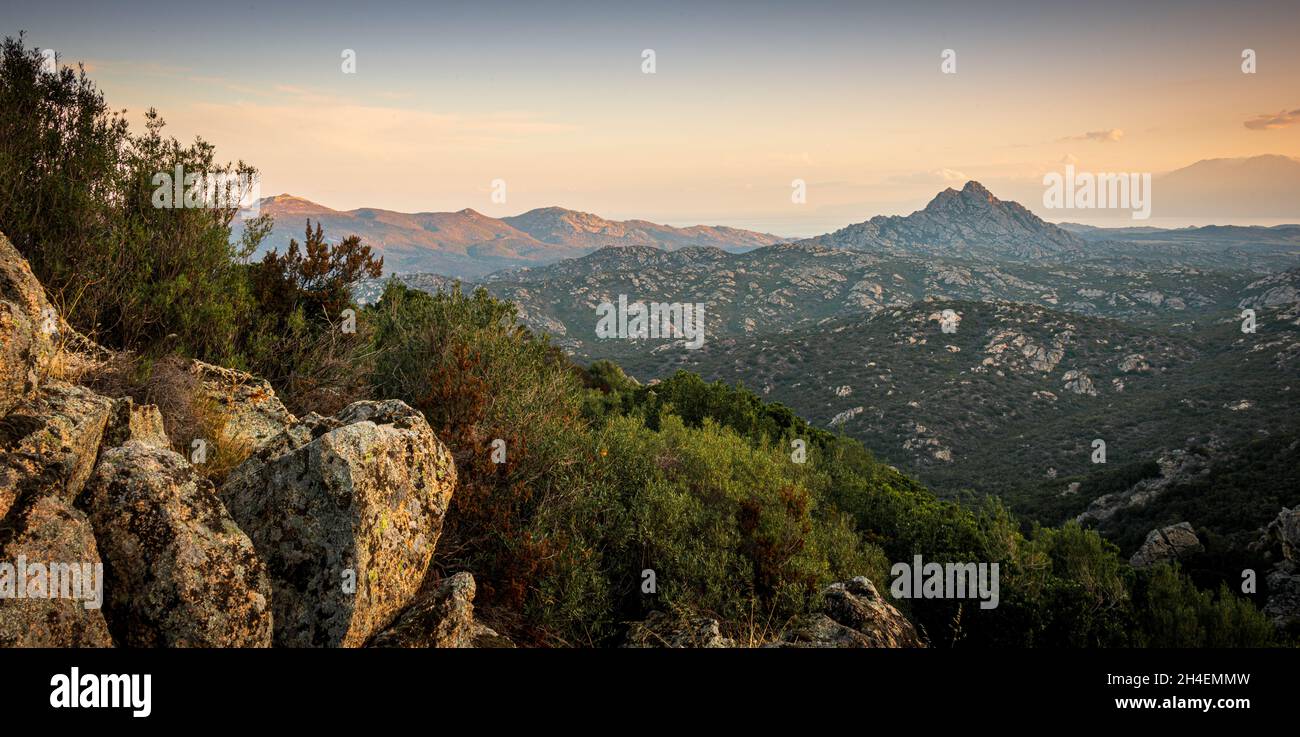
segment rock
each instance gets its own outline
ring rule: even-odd
[[[111,630],[120,644],[135,647],[269,647],[272,635],[271,588],[265,569],[248,537],[237,527],[221,503],[211,482],[197,473],[179,454],[134,439],[119,447],[104,451],[85,492],[85,500],[106,567],[107,615]]]
[[[476,592],[476,586],[473,576],[465,571],[441,580],[427,593],[420,596],[398,619],[394,625],[372,639],[370,647],[441,648],[512,647],[511,643],[491,629],[475,620],[473,602]]]
[[[663,612],[651,611],[644,621],[634,623],[630,626],[623,648],[731,648],[736,646],[734,640],[722,636],[718,620],[705,617],[675,618]]]
[[[1174,525],[1152,530],[1147,536],[1143,544],[1130,559],[1131,565],[1136,568],[1145,568],[1160,562],[1179,560],[1204,549],[1190,523],[1184,522]]]
[[[1265,542],[1279,545],[1284,559],[1295,562],[1300,563],[1300,506],[1293,509],[1283,508],[1279,514],[1264,530]]]
[[[266,380],[235,370],[194,361],[188,370],[198,381],[198,400],[204,405],[204,409],[215,416],[221,435],[216,441],[226,447],[245,448],[250,451],[277,435],[296,420],[283,405]]]
[[[847,582],[833,583],[823,591],[822,614],[800,618],[770,647],[860,647],[885,648],[926,647],[911,622],[881,596],[868,578],[859,576]]]
[[[1278,630],[1283,631],[1300,628],[1300,567],[1294,561],[1286,560],[1278,564],[1267,574],[1268,598],[1261,612],[1270,619]]]
[[[60,383],[49,383],[40,391],[22,400],[0,422],[0,519],[26,493],[52,493],[69,503],[76,498],[93,469],[104,429],[112,408],[112,402],[87,389]]]
[[[170,449],[171,445],[165,431],[163,419],[159,408],[155,405],[146,405],[136,406],[130,397],[113,400],[111,414],[104,432],[103,447],[108,448],[118,447],[132,440],[163,449]]]
[[[0,417],[24,397],[37,389],[48,373],[55,365],[58,352],[56,342],[57,335],[65,326],[46,298],[44,290],[32,272],[28,263],[4,235],[0,232]]]
[[[91,525],[84,515],[58,496],[44,495],[32,500],[7,520],[0,535],[0,598],[0,647],[111,647],[113,642],[101,607],[105,589],[102,564]],[[27,567],[22,596],[18,595],[18,565]],[[35,588],[37,579],[43,580],[38,593]],[[33,564],[41,567],[34,572]]]
[[[360,646],[391,621],[416,596],[437,541],[457,477],[452,458],[420,413],[398,400],[353,403],[332,419],[312,414],[264,443],[249,459],[232,471],[222,487],[222,497],[269,567],[274,595],[275,643],[282,646]]]
[[[863,648],[876,647],[868,636],[841,624],[824,614],[816,614],[797,618],[778,640],[765,646],[769,648]]]
[[[1126,355],[1118,365],[1118,369],[1124,373],[1143,373],[1152,371],[1150,365],[1142,354],[1135,353]]]
[[[1064,386],[1065,390],[1084,395],[1093,396],[1097,396],[1098,393],[1090,377],[1084,372],[1077,370],[1069,370],[1063,376]]]

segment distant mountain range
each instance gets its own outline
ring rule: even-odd
[[[690,246],[708,246],[730,251],[742,251],[781,242],[780,236],[719,226],[672,227],[642,220],[614,221],[593,214],[553,207],[536,209],[514,216],[496,219],[471,209],[449,212],[404,213],[373,208],[338,211],[289,194],[262,199],[261,212],[274,216],[275,225],[262,250],[283,250],[294,237],[301,242],[306,220],[321,224],[328,239],[337,240],[355,233],[384,257],[386,272],[436,272],[456,277],[474,278],[499,269],[545,263],[581,256],[604,247],[647,246],[669,250]]]
[[[960,191],[949,188],[938,194],[924,209],[907,216],[879,216],[808,241],[818,245],[907,256],[955,257],[983,260],[1034,260],[1065,255],[1076,256],[1084,252],[1085,241],[1076,235],[1044,221],[1018,203],[999,200],[979,182],[969,181]]]

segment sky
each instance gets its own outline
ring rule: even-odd
[[[247,160],[261,170],[263,195],[291,193],[340,210],[366,206],[405,211],[475,210],[498,217],[553,204],[613,218],[732,225],[788,235],[813,235],[879,214],[906,214],[943,189],[976,178],[998,195],[1037,209],[1044,173],[1063,169],[1162,173],[1205,159],[1277,154],[1300,157],[1300,3],[1108,2],[1033,3],[659,2],[279,2],[271,3],[39,2],[0,0],[0,31],[57,52],[61,63],[83,62],[110,102],[137,125],[148,107],[158,108],[174,137],[210,140],[223,160]],[[1242,74],[1242,50],[1256,51],[1257,73]],[[790,201],[795,179],[806,182],[806,203]],[[944,49],[954,51],[956,73],[942,73]],[[505,203],[493,202],[493,180],[505,181]],[[355,73],[343,72],[343,51],[355,51]],[[654,50],[654,74],[643,73],[644,50]]]

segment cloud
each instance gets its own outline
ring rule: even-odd
[[[1079,159],[1074,154],[1067,153],[1060,159],[1060,163],[1070,165],[1078,163]]]
[[[1258,115],[1246,121],[1244,125],[1247,129],[1256,130],[1265,130],[1283,128],[1300,124],[1300,108],[1289,111],[1280,111],[1275,114]]]
[[[1093,131],[1078,135],[1059,139],[1058,142],[1081,141],[1089,141],[1101,143],[1107,143],[1118,142],[1124,137],[1124,131],[1121,129],[1114,128],[1105,130]]]

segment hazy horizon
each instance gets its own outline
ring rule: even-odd
[[[725,225],[796,237],[820,234],[877,215],[910,214],[943,189],[973,179],[1052,222],[1140,225],[1099,211],[1043,212],[1042,177],[1068,163],[1087,171],[1168,172],[1208,159],[1300,154],[1300,98],[1289,82],[1300,75],[1300,53],[1292,39],[1300,8],[1286,2],[1252,6],[1249,13],[1208,3],[1111,4],[1026,10],[1007,3],[981,9],[946,3],[918,10],[832,2],[799,5],[698,3],[615,7],[592,3],[445,3],[434,9],[412,3],[378,9],[344,3],[253,5],[256,25],[210,8],[138,2],[108,6],[74,3],[8,9],[4,30],[57,52],[62,63],[84,62],[112,106],[126,109],[134,127],[153,105],[182,141],[202,134],[222,160],[244,159],[262,170],[262,194],[287,192],[338,210],[374,207],[406,212],[475,209],[495,218],[553,204],[618,220],[643,219],[674,225]],[[1167,226],[1295,222],[1300,213],[1198,213],[1164,219]],[[1241,72],[1243,48],[1257,52],[1256,74]],[[807,204],[790,202],[794,179],[806,182]],[[956,74],[941,73],[943,50],[953,49]],[[507,182],[507,202],[490,199],[497,178]],[[355,74],[342,73],[343,50],[355,51]],[[655,50],[655,74],[641,71],[645,49]]]

